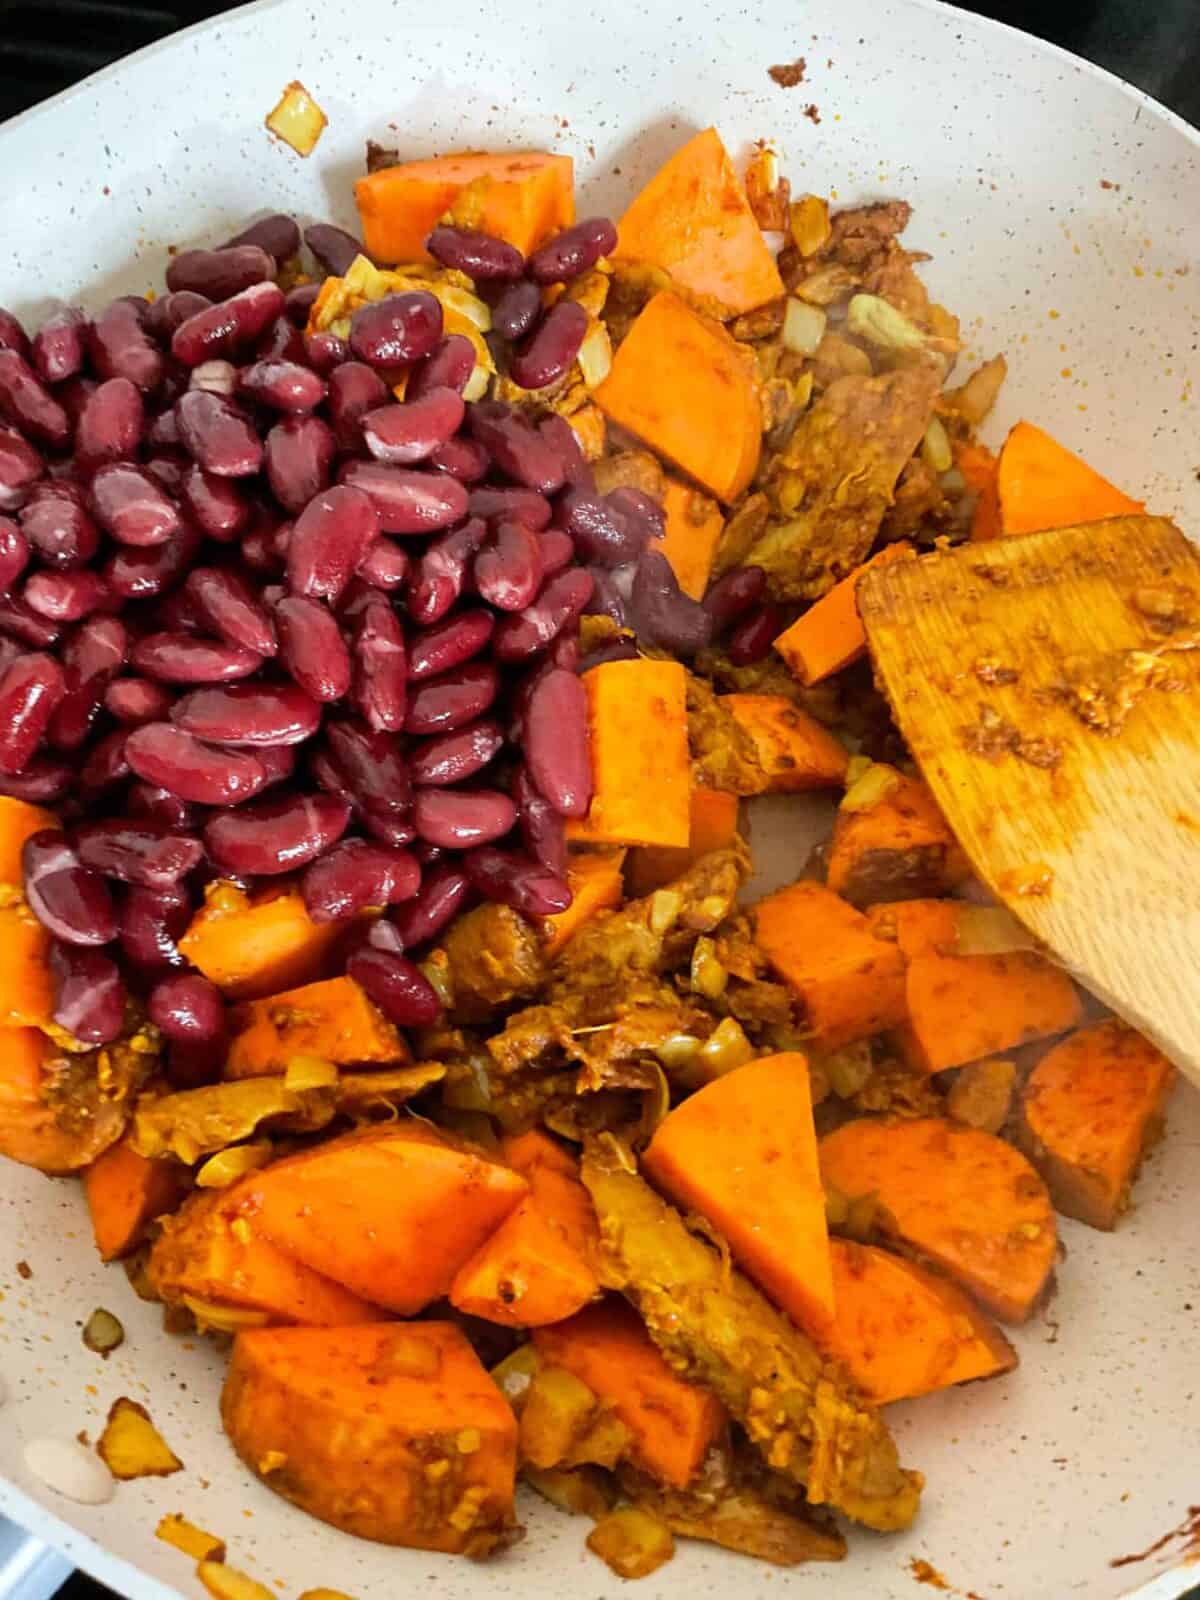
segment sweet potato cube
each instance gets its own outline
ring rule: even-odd
[[[810,686],[845,668],[864,655],[867,647],[866,633],[858,610],[856,594],[859,579],[870,566],[884,564],[912,553],[912,546],[903,540],[887,546],[843,579],[813,604],[787,629],[774,640],[773,647],[801,683]]]
[[[1082,1009],[1078,991],[1065,973],[1034,952],[1018,951],[1007,954],[956,956],[929,954],[910,959],[905,980],[906,1023],[897,1030],[896,1039],[907,1062],[931,1074],[1009,1050],[1023,1044],[1064,1032],[1079,1022]]]
[[[0,1028],[40,1027],[51,1021],[53,1009],[53,989],[48,961],[51,934],[24,907],[0,908]]]
[[[412,1057],[398,1030],[383,1016],[353,979],[344,976],[286,991],[247,1005],[240,1029],[231,1043],[224,1074],[229,1080],[283,1073],[295,1056],[314,1056],[338,1065],[367,1064],[403,1064]]]
[[[640,659],[604,663],[585,672],[594,790],[588,817],[568,822],[567,837],[577,842],[687,846],[689,832],[689,760],[686,703],[686,673],[681,664],[671,661]]]
[[[936,896],[948,892],[967,877],[970,868],[930,790],[923,781],[877,763],[860,782],[873,788],[867,803],[839,808],[829,849],[827,885],[859,908],[878,902]],[[847,797],[853,802],[854,788]]]
[[[640,897],[675,880],[703,855],[732,845],[737,838],[739,797],[734,793],[697,786],[691,789],[689,807],[689,840],[686,848],[658,847],[643,847],[631,852],[626,870],[631,896]]]
[[[624,891],[622,868],[626,853],[624,849],[575,852],[569,859],[566,877],[574,898],[567,910],[542,919],[543,954],[551,961],[582,926],[601,911],[620,906]]]
[[[717,545],[724,527],[724,519],[719,505],[707,495],[668,474],[662,499],[666,530],[658,546],[669,562],[681,589],[694,600],[701,600],[707,588]]]
[[[0,796],[0,885],[8,885],[19,889],[23,886],[22,849],[26,840],[39,831],[58,828],[59,822],[53,814],[41,808],[13,798]]]
[[[106,1262],[131,1251],[140,1242],[148,1222],[174,1207],[183,1194],[182,1170],[171,1161],[149,1160],[137,1153],[125,1138],[100,1155],[83,1173],[83,1184],[98,1252]]]
[[[767,780],[765,792],[776,793],[798,792],[838,786],[843,782],[849,761],[845,747],[817,721],[782,694],[736,693],[719,696],[719,704],[734,717],[753,742]]]
[[[317,924],[310,920],[299,889],[269,890],[252,898],[230,883],[218,881],[206,890],[205,903],[178,944],[181,953],[233,1001],[252,1000],[317,979],[330,948],[341,932],[339,923]]]

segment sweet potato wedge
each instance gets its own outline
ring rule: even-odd
[[[997,470],[997,487],[1001,532],[1004,536],[1070,526],[1114,516],[1135,514],[1144,510],[1144,504],[1129,497],[1053,438],[1029,422],[1020,421],[1011,430],[1000,453]]]
[[[878,902],[936,896],[947,893],[969,876],[969,866],[928,786],[920,779],[878,762],[849,790],[837,814],[828,853],[827,885],[859,908]]]
[[[312,1515],[349,1533],[393,1545],[483,1556],[512,1538],[517,1426],[512,1412],[459,1329],[448,1323],[425,1322],[332,1329],[254,1329],[237,1335],[220,1403],[223,1426],[241,1460],[272,1489]]]
[[[693,599],[701,600],[707,588],[717,545],[724,527],[724,519],[719,506],[713,498],[668,474],[661,502],[665,518],[665,532],[659,546],[670,564],[681,589]]]
[[[997,482],[997,461],[995,455],[983,445],[959,443],[954,448],[955,463],[965,479],[968,487],[977,497],[971,523],[970,536],[977,543],[1000,537],[1001,533],[1000,509]]]
[[[738,835],[739,798],[736,794],[694,785],[690,792],[689,807],[689,839],[686,848],[660,847],[642,847],[631,852],[625,869],[630,894],[636,898],[645,895],[679,877],[692,863],[711,851],[731,847]]]
[[[737,693],[718,696],[720,705],[732,715],[754,744],[767,781],[765,793],[788,793],[835,787],[843,783],[848,763],[847,749],[817,721],[782,694]]]
[[[330,947],[341,931],[338,923],[316,924],[309,918],[299,889],[285,887],[250,896],[230,883],[218,881],[207,887],[203,906],[178,944],[181,953],[233,1001],[252,1000],[277,993],[317,979]]]
[[[4,1027],[0,1029],[0,1155],[53,1176],[84,1170],[123,1135],[128,1113],[123,1100],[103,1097],[94,1081],[84,1095],[70,1098],[52,1092],[57,1049],[39,1029],[32,1027]]]
[[[0,1028],[42,1027],[53,1019],[53,989],[48,959],[51,940],[48,932],[25,907],[0,908]]]
[[[1025,1322],[1040,1298],[1056,1259],[1057,1239],[1054,1215],[1044,1183],[1021,1153],[995,1136],[937,1117],[906,1120],[862,1118],[846,1123],[820,1141],[820,1162],[824,1180],[847,1195],[876,1194],[880,1207],[881,1231],[945,1272],[1005,1322]]]
[[[580,851],[573,853],[568,862],[567,880],[574,898],[567,910],[542,919],[543,953],[547,960],[552,960],[581,927],[600,911],[620,906],[624,892],[622,868],[627,851],[619,848],[612,850]]]
[[[1026,950],[1006,954],[955,956],[928,954],[911,958],[904,981],[907,1021],[896,1031],[897,1042],[907,1062],[930,1074],[1010,1050],[1020,1045],[1064,1032],[1078,1023],[1082,1013],[1080,997],[1069,977],[1042,957]]]
[[[775,639],[773,647],[802,684],[812,685],[847,667],[865,654],[867,645],[865,630],[858,611],[856,593],[859,580],[866,570],[913,554],[913,547],[907,541],[898,541],[885,547],[841,581],[812,605],[787,629]]]
[[[572,841],[599,844],[645,844],[686,846],[689,834],[689,763],[686,704],[686,675],[682,664],[672,661],[641,659],[602,663],[582,676],[587,696],[594,790],[588,817],[568,821],[567,834]]]
[[[1045,1181],[1057,1210],[1098,1229],[1112,1230],[1126,1206],[1142,1155],[1161,1127],[1163,1107],[1175,1081],[1175,1069],[1147,1039],[1118,1020],[1112,1019],[1074,1032],[1043,1056],[1027,1082],[1021,1103],[1020,1143]]]
[[[403,1064],[411,1061],[411,1053],[397,1029],[381,1014],[354,980],[344,976],[290,990],[247,1004],[239,1029],[231,1043],[224,1074],[229,1080],[283,1073],[291,1059],[300,1055],[317,1057],[338,1065],[369,1064]]]
[[[171,1161],[148,1160],[137,1153],[125,1138],[100,1155],[83,1173],[83,1185],[97,1248],[102,1259],[108,1261],[127,1253],[141,1242],[147,1223],[175,1207],[184,1193],[183,1171]]]

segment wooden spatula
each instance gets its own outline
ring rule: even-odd
[[[980,878],[1082,984],[1159,1045],[1195,1082],[1200,1083],[1200,555],[1165,518],[1132,516],[962,547],[868,570],[857,590],[875,668],[906,740]]]

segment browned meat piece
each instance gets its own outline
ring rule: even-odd
[[[914,455],[904,469],[897,485],[894,501],[883,520],[881,535],[886,542],[901,540],[923,540],[928,543],[938,534],[943,532],[951,509],[938,477],[920,455]]]
[[[618,488],[627,487],[638,489],[656,499],[661,499],[665,482],[665,475],[661,464],[655,456],[643,450],[626,450],[603,458],[594,464],[595,490],[602,495]]]
[[[536,993],[546,973],[541,944],[533,925],[507,906],[487,902],[455,920],[444,937],[440,949],[446,960],[446,975],[453,998],[450,1008],[454,1020],[468,1023],[481,1022],[502,1007]]]
[[[841,264],[867,271],[873,266],[880,253],[886,251],[896,237],[905,230],[911,218],[912,208],[907,201],[892,199],[857,207],[845,208],[831,215],[831,235],[819,255],[834,258]]]
[[[388,147],[369,139],[366,143],[365,162],[367,174],[371,174],[400,163],[400,154],[397,148]]]
[[[736,567],[746,564],[749,551],[761,536],[767,525],[772,507],[765,494],[756,493],[748,496],[725,524],[717,544],[712,569],[712,580],[716,579]]]
[[[843,717],[840,679],[832,677],[812,687],[803,686],[778,655],[772,653],[760,661],[746,665],[735,665],[724,650],[713,647],[698,653],[692,664],[694,672],[724,693],[748,693],[780,695],[788,699],[824,725],[832,728],[841,724]]]
[[[747,796],[764,793],[769,785],[757,747],[747,731],[721,703],[720,699],[702,679],[689,675],[687,689],[689,743],[694,779],[699,785]]]

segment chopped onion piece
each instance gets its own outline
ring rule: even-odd
[[[266,119],[266,127],[301,156],[306,157],[312,152],[327,124],[327,117],[301,82],[292,81],[287,86],[279,101]]]
[[[851,298],[847,311],[847,329],[849,333],[881,349],[897,353],[918,350],[926,345],[925,335],[911,320],[881,297],[859,292]]]
[[[1037,941],[1004,906],[982,906],[963,903],[958,911],[957,922],[956,953],[963,955],[1000,955],[1038,949]]]
[[[783,343],[790,352],[803,356],[811,356],[816,352],[826,331],[827,317],[825,311],[819,307],[788,296],[782,332]]]

